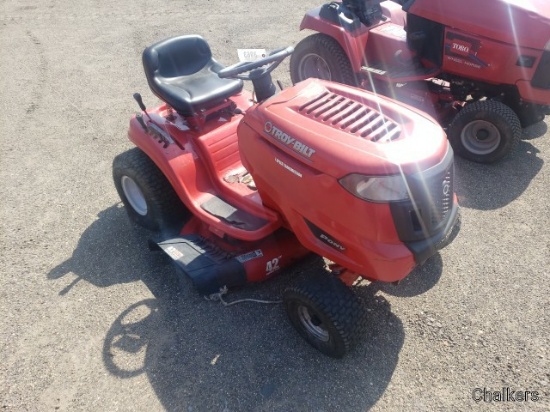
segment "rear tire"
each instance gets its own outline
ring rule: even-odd
[[[177,229],[189,213],[164,175],[147,155],[138,148],[134,148],[115,157],[113,164],[113,178],[116,189],[124,205],[130,219],[141,226],[153,231]]]
[[[325,355],[335,358],[342,358],[353,346],[364,332],[365,319],[362,305],[357,296],[344,284],[336,277],[327,274],[309,279],[301,284],[287,289],[283,296],[283,302],[287,313],[292,324],[298,332],[306,341]]]
[[[520,139],[522,131],[519,118],[513,110],[504,104],[494,100],[485,100],[471,103],[465,106],[455,117],[448,128],[448,137],[455,152],[462,157],[478,163],[492,163],[502,159],[512,151]]]
[[[331,37],[321,33],[318,33],[307,37],[299,42],[291,56],[290,65],[290,72],[292,81],[294,84],[309,78],[316,78],[333,81],[354,86],[357,85],[356,77],[353,71],[349,60],[346,54],[338,42]]]

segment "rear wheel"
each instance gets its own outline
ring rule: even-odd
[[[286,311],[292,324],[301,336],[310,344],[324,354],[334,358],[341,358],[352,348],[364,331],[364,317],[362,305],[356,295],[336,277],[328,274],[312,278],[301,284],[287,289],[282,297]]]
[[[150,230],[156,231],[177,228],[188,214],[187,210],[164,175],[147,155],[138,148],[134,148],[117,156],[113,162],[113,177],[116,189],[122,201],[131,220]]]
[[[497,101],[485,100],[471,103],[465,106],[455,117],[448,128],[448,136],[451,144],[457,154],[469,160],[481,163],[492,163],[501,159],[510,153],[520,139],[522,130],[519,118],[511,108]]]
[[[330,37],[324,34],[319,33],[307,37],[298,43],[291,57],[290,64],[290,71],[292,82],[297,83],[308,78],[316,78],[333,81],[350,85],[356,85],[355,77],[349,59],[337,41]]]

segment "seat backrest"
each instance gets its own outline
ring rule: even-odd
[[[182,115],[187,117],[218,105],[242,90],[242,80],[236,79],[222,79],[217,74],[223,66],[214,60],[208,43],[199,35],[186,35],[163,40],[146,48],[142,55],[142,59],[147,81],[152,92]]]
[[[148,47],[144,51],[142,57],[144,69],[148,80],[152,80],[155,75],[165,78],[170,78],[191,75],[199,71],[211,61],[212,55],[209,45],[201,36],[195,35],[187,35],[166,39]]]
[[[343,0],[343,4],[355,13],[359,18],[364,25],[370,26],[382,20],[382,9],[380,4],[383,0]]]

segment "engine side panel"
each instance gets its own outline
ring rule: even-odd
[[[400,279],[408,274],[415,264],[414,256],[399,238],[389,204],[369,202],[356,197],[343,188],[337,180],[352,173],[378,176],[418,172],[439,164],[448,151],[448,141],[438,124],[432,119],[408,107],[361,90],[316,79],[309,79],[269,99],[246,114],[238,129],[240,153],[243,163],[253,176],[264,203],[279,211],[290,228],[307,248],[349,269],[372,279],[391,281]]]
[[[542,51],[512,45],[473,35],[459,30],[446,28],[445,32],[444,43],[443,71],[466,78],[496,84],[505,84],[512,85],[521,80],[531,80],[535,75],[537,64],[542,56]]]
[[[243,162],[254,178],[261,197],[284,216],[286,222],[301,243],[310,250],[368,278],[389,281],[399,280],[408,274],[415,264],[413,256],[406,246],[400,241],[394,225],[390,207],[386,204],[377,204],[369,203],[354,197],[340,186],[336,179],[286,153],[274,142],[264,138],[245,121],[239,126],[239,141]],[[312,229],[311,223],[319,230]]]
[[[439,0],[415,0],[408,8],[408,12],[462,31],[512,45],[542,50],[550,39],[550,11],[547,0],[463,0],[459,1]]]

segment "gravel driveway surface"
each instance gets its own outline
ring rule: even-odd
[[[130,224],[111,181],[111,162],[115,155],[132,147],[126,136],[127,120],[137,108],[131,94],[140,90],[148,106],[158,103],[147,87],[140,60],[141,49],[157,40],[174,35],[197,33],[207,38],[217,59],[227,65],[237,61],[236,48],[274,48],[296,43],[305,35],[297,30],[302,15],[318,1],[140,1],[0,0],[0,268],[0,407],[2,411],[415,411],[550,410],[549,314],[550,276],[550,134],[547,120],[528,129],[514,154],[496,165],[484,166],[457,159],[456,170],[463,217],[462,231],[455,242],[397,286],[370,283],[357,289],[369,308],[369,331],[359,346],[343,360],[328,359],[310,348],[293,330],[280,305],[243,304],[227,307],[203,299],[185,282],[181,288],[171,265],[160,255],[147,252],[147,232]],[[249,297],[275,299],[292,279],[320,269],[322,261],[311,260],[271,282],[236,291],[228,299]],[[474,389],[538,391],[538,401],[488,403],[471,399]],[[273,75],[289,86],[288,61]]]

